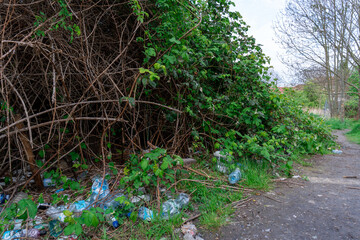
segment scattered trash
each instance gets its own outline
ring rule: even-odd
[[[181,230],[184,235],[185,234],[190,234],[194,237],[197,233],[197,229],[195,225],[193,223],[189,222],[185,224],[181,227]]]
[[[90,206],[90,202],[83,200],[79,200],[81,201],[74,202],[74,203],[70,205],[69,210],[70,211],[76,213],[82,212],[84,210],[89,206]]]
[[[102,178],[102,177],[98,175],[94,177],[93,178],[93,184],[91,190],[92,188],[92,193],[89,199],[89,200],[91,203],[95,201],[97,199],[101,199],[105,197],[110,193],[109,188],[109,186],[107,180]]]
[[[344,151],[340,150],[334,149],[336,150],[332,150],[332,153],[337,154],[342,154],[343,152]]]
[[[183,239],[186,240],[195,240],[194,236],[189,233],[187,233],[185,234]]]
[[[143,220],[150,221],[153,219],[153,211],[145,207],[141,207],[138,212],[138,217]]]
[[[184,193],[180,193],[177,199],[171,199],[163,203],[162,208],[162,213],[164,218],[167,219],[171,216],[173,216],[179,213],[180,213],[181,208],[188,204],[190,199],[188,195]]]
[[[150,200],[150,196],[148,195],[141,195],[139,196],[134,196],[130,198],[130,201],[133,203],[137,203],[141,201],[149,202]]]
[[[293,176],[292,178],[296,179],[301,178],[301,176],[297,175]]]
[[[126,198],[127,197],[123,194],[121,193],[117,193],[114,195],[109,197],[109,195],[105,197],[107,197],[107,198],[104,202],[100,204],[100,208],[104,209],[105,210],[109,208],[115,209],[122,206],[124,205],[122,204],[118,201],[115,199],[122,197]]]
[[[56,189],[55,193],[59,193],[65,190],[62,188],[57,190]]]
[[[241,172],[239,167],[237,168],[230,174],[228,178],[229,180],[229,182],[230,184],[234,184],[238,182],[241,178]]]
[[[17,203],[21,200],[23,199],[27,199],[28,197],[29,196],[25,193],[23,192],[19,192],[13,197],[15,198],[10,199],[12,205],[12,203]]]
[[[225,174],[228,172],[228,168],[226,166],[223,162],[220,161],[222,160],[226,160],[228,156],[220,154],[220,151],[217,151],[213,154],[214,156],[217,160],[217,164],[216,166],[218,171]]]
[[[0,204],[6,203],[4,202],[7,201],[8,201],[10,197],[10,195],[0,194]]]
[[[113,213],[108,213],[110,214],[106,214],[105,217],[105,218],[109,224],[115,228],[118,228],[120,225],[118,221],[114,216]]]
[[[44,187],[51,187],[56,186],[56,183],[51,179],[53,178],[45,178],[44,177],[43,182]]]
[[[50,234],[52,237],[57,238],[60,236],[63,231],[63,230],[60,224],[60,221],[56,220],[53,220],[49,222],[49,226]]]
[[[14,238],[16,233],[20,231],[18,230],[12,230],[10,231],[5,231],[3,235],[2,236],[2,240],[7,240],[12,239]]]
[[[65,216],[63,212],[65,210],[69,210],[63,205],[59,205],[61,206],[53,207],[55,206],[50,206],[46,211],[46,215],[47,215],[51,218],[55,220],[60,220],[58,221],[64,222],[66,216]]]
[[[44,210],[48,209],[51,205],[47,203],[39,203],[38,206],[38,210]]]
[[[21,227],[23,220],[21,219],[15,219],[14,224],[14,229],[12,230],[17,230],[21,229]]]
[[[17,230],[5,231],[2,237],[2,239],[6,240],[9,239],[28,238],[36,239],[40,238],[40,236],[46,235],[47,231],[43,230],[36,229],[32,228],[33,229],[25,229]]]

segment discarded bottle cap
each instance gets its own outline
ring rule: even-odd
[[[120,225],[118,221],[114,221],[112,224],[114,228],[118,228]]]

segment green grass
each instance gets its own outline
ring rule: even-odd
[[[342,119],[334,118],[329,118],[331,119],[326,119],[325,122],[331,129],[338,130],[350,129],[355,125],[357,121],[352,119],[344,119],[344,121],[340,120]]]
[[[360,121],[357,121],[357,124],[353,126],[351,131],[346,134],[348,139],[353,142],[359,144],[360,144]]]
[[[245,165],[243,173],[243,177],[245,180],[245,185],[250,188],[261,190],[270,190],[271,176],[269,173],[269,168],[266,163],[257,163],[250,161],[249,161],[244,164]]]
[[[360,144],[360,121],[359,121],[352,119],[345,119],[343,123],[340,119],[334,118],[332,118],[325,121],[327,125],[329,125],[332,129],[337,130],[339,130],[350,129],[350,130],[346,135],[349,141],[359,144]]]

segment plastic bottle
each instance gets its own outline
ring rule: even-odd
[[[174,215],[180,213],[181,208],[182,208],[188,204],[190,200],[189,195],[188,195],[184,193],[180,193],[178,197],[174,200],[175,199],[171,199],[163,203],[162,208],[163,217],[166,219],[170,218],[169,217]]]
[[[226,174],[228,172],[228,168],[226,166],[222,161],[226,161],[227,160],[227,156],[225,155],[220,154],[220,151],[217,151],[213,154],[216,159],[217,159],[217,163],[216,167],[219,172]]]
[[[114,227],[114,228],[118,228],[120,225],[117,219],[115,218],[114,213],[108,213],[110,214],[105,214],[105,218],[109,224],[110,225]]]
[[[110,192],[108,183],[106,179],[104,179],[98,175],[93,178],[92,193],[89,199],[90,204],[91,203],[98,199],[98,200],[103,198],[107,196]]]
[[[126,196],[125,195],[121,193],[118,193],[114,195],[105,200],[105,202],[100,204],[100,208],[104,209],[105,210],[109,208],[112,208],[114,210],[119,207],[123,207],[124,205],[125,204],[121,204],[119,201],[115,200],[120,197],[122,197],[126,198]]]
[[[180,209],[187,205],[188,203],[189,205],[190,198],[188,194],[184,193],[180,193],[176,200],[175,201],[179,206]]]
[[[240,168],[236,168],[229,176],[229,178],[228,176],[229,182],[230,184],[234,184],[238,182],[241,178],[241,173]]]
[[[74,202],[74,203],[70,205],[69,210],[70,211],[75,213],[79,213],[86,209],[91,203],[87,201],[83,200],[79,200],[81,201]]]
[[[67,209],[64,205],[59,205],[61,206],[53,207],[55,206],[51,206],[46,210],[46,214],[50,217],[55,220],[60,220],[58,221],[64,222],[66,216],[63,213],[64,210],[68,210]]]
[[[13,239],[14,235],[19,231],[17,230],[13,230],[9,231],[5,231],[3,234],[1,239],[4,240],[6,240]]]
[[[335,149],[337,150],[333,150],[331,151],[335,154],[341,154],[344,152],[341,150],[339,150]]]
[[[141,207],[138,212],[138,217],[143,220],[150,221],[153,219],[153,211],[145,207]]]

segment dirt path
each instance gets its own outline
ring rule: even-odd
[[[314,167],[302,167],[301,174],[306,175],[310,181],[296,180],[296,184],[277,183],[276,189],[261,196],[254,197],[253,204],[239,209],[231,221],[232,223],[224,227],[217,233],[203,233],[204,239],[209,240],[219,239],[223,240],[249,239],[294,240],[315,239],[324,240],[347,239],[360,239],[360,145],[349,143],[344,136],[344,130],[333,133],[338,136],[338,141],[341,145],[344,153],[340,155],[317,156],[312,159]],[[344,176],[352,176],[357,178],[344,178]],[[359,189],[352,189],[348,187],[354,187]]]

